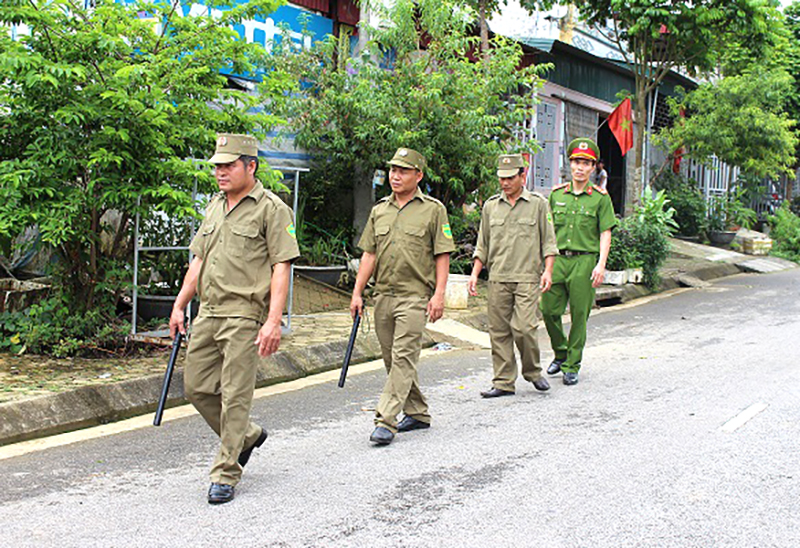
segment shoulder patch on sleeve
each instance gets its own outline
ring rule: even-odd
[[[295,226],[293,222],[290,222],[285,228],[286,231],[291,237],[296,239],[296,230]]]
[[[445,237],[445,238],[453,240],[452,239],[452,233],[451,228],[449,223],[444,223],[446,224],[442,224],[441,228],[442,232]]]

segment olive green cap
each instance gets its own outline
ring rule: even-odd
[[[241,156],[247,156],[258,157],[258,144],[255,138],[247,135],[237,134],[219,133],[217,137],[215,153],[208,161],[214,164],[224,164],[233,162]]]
[[[505,155],[500,155],[498,159],[498,164],[497,173],[498,177],[505,178],[516,176],[520,171],[520,169],[528,166],[522,154],[507,154]]]
[[[586,138],[577,138],[570,142],[567,148],[569,159],[578,158],[583,158],[593,160],[596,162],[600,157],[600,151],[598,146],[593,140]]]
[[[388,164],[402,167],[416,169],[420,171],[424,171],[426,167],[426,161],[424,156],[415,150],[400,147],[396,152],[392,159],[388,163]]]

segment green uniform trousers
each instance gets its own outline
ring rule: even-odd
[[[422,336],[426,323],[426,310],[428,298],[379,295],[376,299],[374,314],[376,334],[379,340],[383,358],[388,375],[383,391],[376,409],[375,424],[396,433],[397,416],[401,410],[407,415],[423,422],[430,423],[430,417],[426,400],[420,390],[417,369],[416,369],[422,345]]]
[[[506,391],[514,392],[518,374],[514,351],[514,343],[519,351],[522,364],[522,377],[532,383],[541,377],[540,354],[537,335],[537,328],[540,317],[539,308],[540,288],[538,283],[525,283],[489,282],[488,305],[488,317],[494,374],[493,387]]]
[[[261,428],[250,421],[249,417],[254,390],[259,357],[254,343],[261,325],[256,320],[235,317],[223,318],[201,316],[194,321],[184,371],[185,395],[208,424],[220,438],[221,444],[210,473],[211,482],[234,485],[241,479],[242,469],[238,462],[239,455],[243,448],[252,446],[261,433]]]
[[[587,254],[570,257],[556,256],[551,289],[542,295],[541,306],[544,320],[556,359],[565,361],[561,368],[563,372],[579,372],[583,351],[586,341],[587,321],[594,303],[595,290],[592,286],[591,273],[597,263],[597,254]],[[562,323],[562,316],[566,309],[567,304],[569,304],[571,319],[569,338],[565,335]]]

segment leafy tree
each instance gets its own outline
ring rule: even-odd
[[[757,68],[745,74],[726,77],[715,83],[707,83],[671,102],[673,113],[683,110],[689,115],[679,123],[663,131],[660,137],[666,140],[669,148],[673,150],[682,145],[687,145],[689,156],[703,162],[713,154],[730,165],[738,166],[746,173],[760,177],[775,176],[787,170],[794,162],[794,154],[797,138],[793,130],[794,122],[784,110],[783,106],[792,86],[792,78],[784,71]]]
[[[212,149],[215,131],[250,132],[260,136],[279,120],[270,114],[249,112],[263,100],[245,92],[228,88],[220,69],[239,74],[260,74],[269,57],[262,46],[241,41],[231,25],[276,10],[281,0],[253,0],[243,3],[206,0],[208,7],[235,6],[210,16],[185,16],[180,1],[144,0],[131,4],[109,0],[97,0],[89,11],[77,0],[4,0],[0,6],[0,26],[19,25],[24,32],[15,41],[7,31],[0,35],[0,237],[11,237],[30,225],[38,225],[42,240],[58,252],[61,268],[60,287],[75,317],[100,306],[99,322],[107,320],[130,272],[125,260],[134,215],[158,209],[177,219],[196,214],[190,196],[194,180],[199,180],[201,191],[214,191],[213,178],[190,159],[206,157]],[[292,82],[278,72],[269,72],[260,86],[262,94],[278,101]],[[109,230],[106,213],[114,209],[120,214],[119,229]]]
[[[744,45],[754,54],[750,57],[763,57],[765,46],[773,24],[781,19],[776,0],[696,0],[688,3],[683,0],[572,0],[558,2],[574,4],[585,21],[616,43],[635,76],[635,111],[638,122],[635,140],[635,155],[636,175],[633,192],[635,206],[641,193],[641,170],[643,166],[643,147],[647,104],[646,99],[672,70],[682,69],[692,75],[712,70],[719,66],[722,52],[732,43]],[[531,9],[539,9],[549,3],[538,0],[522,0],[520,4]]]
[[[479,40],[468,33],[469,19],[450,2],[435,0],[398,0],[387,7],[375,6],[381,20],[392,22],[369,30],[371,44],[356,58],[347,58],[349,45],[332,37],[304,53],[283,48],[275,57],[276,63],[296,75],[304,83],[302,92],[287,103],[288,130],[296,134],[296,143],[315,154],[317,172],[327,179],[331,193],[371,184],[373,169],[382,168],[399,145],[414,148],[424,154],[429,162],[424,182],[430,193],[455,209],[477,188],[486,192],[494,188],[496,155],[519,145],[514,133],[515,126],[531,115],[536,90],[540,84],[535,67],[519,68],[522,52],[519,45],[499,37],[493,40],[487,56],[475,58]],[[311,198],[329,204],[329,196]]]

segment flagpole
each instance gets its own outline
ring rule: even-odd
[[[593,140],[596,140],[598,134],[600,130],[608,121],[609,115],[604,119],[602,123],[598,125],[596,130],[593,135]]]

